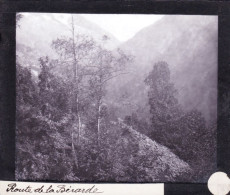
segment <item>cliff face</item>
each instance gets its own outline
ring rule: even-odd
[[[116,128],[116,140],[111,150],[111,155],[113,166],[113,173],[116,181],[123,182],[156,182],[179,181],[182,174],[185,175],[191,171],[189,165],[174,154],[167,148],[163,146],[152,140],[146,136],[136,131],[127,125],[121,124],[122,125],[112,127],[114,131]]]

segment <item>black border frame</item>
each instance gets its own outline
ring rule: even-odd
[[[15,180],[15,121],[16,99],[15,85],[16,77],[16,27],[15,20],[16,12],[42,12],[65,13],[97,13],[101,14],[106,13],[125,13],[129,14],[133,13],[152,14],[173,14],[196,15],[218,15],[218,113],[217,136],[217,163],[218,171],[222,171],[230,175],[230,21],[230,2],[220,1],[181,1],[154,1],[148,0],[144,1],[138,0],[134,1],[126,0],[109,1],[103,0],[83,0],[79,1],[61,0],[43,0],[45,1],[37,0],[2,0],[0,3],[0,180]],[[206,184],[172,183],[165,183],[165,194],[179,195],[182,194],[210,194]]]

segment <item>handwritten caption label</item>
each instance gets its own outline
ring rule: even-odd
[[[74,187],[70,184],[46,185],[42,185],[39,187],[34,187],[31,185],[21,187],[15,183],[9,183],[7,187],[6,192],[17,193],[39,193],[37,194],[46,193],[69,193],[88,194],[95,194],[102,193],[104,192],[97,188],[96,185],[93,185],[87,188],[75,187]]]
[[[31,182],[9,181],[0,181],[0,195],[39,195],[53,195],[57,194],[66,195],[88,195],[125,195],[129,194],[136,195],[164,195],[164,184],[122,184],[116,183],[110,184],[106,183],[102,184],[97,183],[51,183]]]

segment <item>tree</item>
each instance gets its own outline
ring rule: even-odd
[[[181,109],[176,97],[178,93],[170,79],[170,71],[167,62],[159,62],[154,65],[153,69],[145,80],[145,81],[149,86],[149,93],[148,93],[150,109],[150,113],[152,117],[152,129],[151,138],[163,145],[169,148],[182,159],[188,163],[193,170],[192,176],[185,178],[189,181],[193,180],[206,181],[214,167],[215,149],[216,147],[211,146],[215,141],[215,127],[207,128],[204,117],[202,115],[198,110],[192,110],[185,112]],[[207,164],[213,167],[208,169]]]
[[[168,64],[165,62],[157,62],[153,67],[153,69],[145,79],[145,83],[149,86],[149,90],[148,95],[149,99],[150,111],[152,118],[151,117],[153,127],[157,130],[158,129],[163,125],[168,123],[171,120],[175,120],[175,118],[179,117],[181,110],[176,97],[177,93],[178,93],[174,86],[170,81],[170,72]]]
[[[110,38],[104,35],[98,44],[90,37],[76,33],[74,22],[74,18],[72,16],[71,31],[70,37],[60,37],[52,42],[52,47],[56,51],[57,59],[52,60],[48,57],[39,58],[40,70],[39,68],[38,77],[32,74],[30,68],[23,70],[23,74],[16,78],[24,80],[17,86],[22,92],[18,93],[18,100],[20,103],[17,107],[19,119],[23,119],[17,125],[20,137],[18,144],[20,153],[26,160],[22,162],[18,161],[20,169],[17,173],[18,178],[48,179],[53,178],[72,180],[78,180],[79,178],[83,181],[93,178],[102,181],[107,181],[111,176],[110,172],[112,168],[112,164],[109,157],[109,144],[107,135],[104,130],[108,128],[110,122],[108,118],[109,109],[104,98],[106,94],[106,88],[109,81],[114,78],[128,73],[125,69],[126,65],[131,61],[131,57],[126,55],[119,49],[115,51],[108,51],[103,44]],[[24,176],[19,176],[21,171]],[[27,156],[31,159],[29,163]],[[55,169],[56,165],[60,168]]]
[[[126,70],[126,65],[132,61],[132,57],[125,54],[122,50],[118,49],[116,53],[103,48],[99,45],[98,44],[95,55],[91,56],[93,57],[93,65],[87,67],[91,69],[91,75],[89,80],[90,92],[91,97],[93,97],[95,101],[97,124],[97,138],[98,146],[100,146],[101,123],[102,115],[102,105],[104,104],[103,99],[106,93],[106,86],[109,81],[114,78],[124,74],[129,74]]]
[[[69,111],[72,115],[72,124],[78,124],[77,131],[77,145],[80,145],[81,130],[82,122],[82,117],[81,117],[83,110],[82,111],[83,106],[84,94],[84,82],[85,70],[84,66],[90,59],[88,58],[90,51],[92,51],[94,47],[94,41],[90,38],[86,36],[77,34],[75,31],[74,17],[72,15],[71,32],[71,38],[66,37],[62,37],[57,39],[58,40],[53,41],[52,46],[57,53],[59,57],[58,62],[59,67],[56,68],[57,71],[62,72],[67,83],[70,83],[71,87],[70,92],[70,109]],[[74,156],[76,156],[75,146],[74,141],[75,133],[75,129],[74,125],[71,129],[72,133],[71,132],[72,142],[72,151]],[[63,65],[65,65],[65,70],[63,73]],[[75,165],[78,166],[77,160]]]
[[[75,157],[68,152],[71,148],[69,144],[71,142],[69,130],[70,117],[68,111],[68,107],[69,87],[58,77],[54,73],[55,61],[49,60],[49,57],[39,58],[41,69],[40,73],[38,75],[38,82],[33,81],[33,76],[29,68],[23,67],[17,63],[17,80],[16,84],[17,88],[17,139],[17,152],[23,160],[17,158],[17,178],[24,179],[28,178],[35,179],[63,179],[67,177],[75,180],[79,179],[72,173],[75,173],[72,163]]]
[[[70,105],[70,100],[69,102],[68,98],[70,95],[70,90],[69,90],[71,87],[69,83],[65,83],[62,78],[55,75],[54,71],[56,63],[55,61],[51,60],[46,56],[47,57],[43,57],[39,58],[40,66],[40,70],[41,70],[38,76],[38,82],[40,105],[40,109],[43,115],[49,114],[48,118],[52,119],[54,121],[59,121],[63,115],[68,114],[69,109]]]

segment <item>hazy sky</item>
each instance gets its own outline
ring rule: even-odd
[[[164,16],[162,15],[151,15],[131,14],[82,14],[84,17],[92,22],[96,23],[98,25],[102,28],[114,35],[117,39],[121,41],[125,41],[133,37],[138,31],[147,26],[154,23],[158,20]]]
[[[140,14],[79,14],[91,22],[92,22],[96,24],[105,30],[110,33],[120,41],[125,41],[133,37],[137,32],[143,28],[148,26],[154,23],[163,17],[165,15],[156,15],[150,14],[146,15]],[[67,23],[68,19],[70,16],[70,14],[51,14],[54,16],[60,21],[64,23]],[[41,15],[44,17],[48,17],[49,19],[49,13],[29,13],[24,12],[23,15],[27,15],[28,16],[32,14]]]

